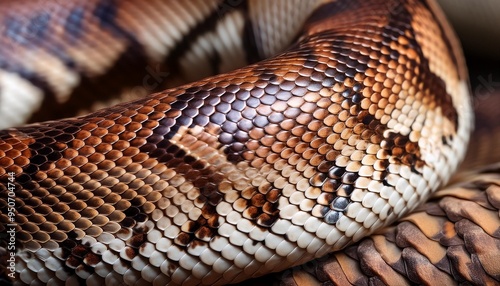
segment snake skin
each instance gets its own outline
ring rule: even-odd
[[[246,67],[160,92],[132,102],[120,104],[85,116],[0,130],[0,217],[3,233],[15,229],[16,266],[15,283],[36,285],[74,283],[124,285],[216,285],[236,282],[289,268],[342,248],[393,222],[415,208],[448,180],[464,156],[472,123],[472,115],[464,60],[456,39],[433,1],[321,1],[304,3],[304,23],[288,31],[289,37],[297,40],[282,54]],[[1,58],[3,81],[21,83],[21,93],[47,94],[61,101],[67,100],[79,81],[99,76],[116,56],[91,64],[81,58],[85,49],[57,50],[57,37],[48,35],[47,43],[38,50],[28,43],[21,52],[49,61],[70,57],[44,79],[39,77],[39,65],[28,66],[23,57]],[[149,58],[162,58],[171,54],[187,61],[175,61],[176,67],[184,71],[197,69],[195,53],[179,55],[167,48],[158,53],[158,45],[147,45],[146,34],[125,32],[117,19],[127,19],[126,6],[135,2],[90,1],[87,8],[94,12],[89,29],[97,30],[104,44],[78,43],[88,49],[125,52],[127,46],[119,36],[140,46]],[[266,41],[272,34],[261,21],[277,22],[265,12],[267,1],[247,1],[244,8],[227,11],[226,27],[240,27],[231,40],[240,44],[244,42],[257,56],[250,61],[276,53],[288,40]],[[4,40],[11,47],[26,44],[15,36],[19,23],[7,16],[11,37]],[[221,14],[220,3],[207,2],[206,9],[195,10],[200,18]],[[63,14],[69,22],[83,8],[72,1]],[[167,2],[166,6],[185,5],[191,9],[197,1]],[[62,70],[74,76],[57,86]],[[9,240],[2,239],[3,255],[10,255]],[[199,45],[205,47],[212,41],[198,35]],[[160,0],[145,10],[162,7]],[[57,21],[40,16],[39,21]],[[243,33],[245,27],[253,27],[250,33]],[[35,78],[33,87],[25,82]]]
[[[334,253],[298,267],[249,282],[244,285],[403,285],[498,285],[500,281],[500,221],[500,170],[498,163],[464,175],[454,184],[437,192],[431,200],[411,214],[390,227],[347,248],[342,252]]]

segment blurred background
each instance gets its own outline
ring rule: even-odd
[[[500,142],[500,21],[500,0],[438,0],[460,39],[463,46],[469,70],[472,91],[474,96],[474,105],[476,116],[476,127],[475,134],[471,140],[469,156],[464,163],[463,168],[470,168],[485,162],[500,162],[500,150],[497,142]]]

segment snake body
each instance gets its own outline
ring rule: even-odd
[[[143,285],[215,285],[232,283],[286,269],[340,249],[391,223],[418,206],[451,177],[464,155],[473,121],[464,60],[454,35],[434,1],[338,1],[306,2],[245,1],[244,9],[210,10],[222,7],[218,2],[183,1],[158,1],[148,5],[160,11],[169,7],[175,12],[191,10],[191,18],[220,16],[221,24],[210,38],[198,35],[198,45],[215,53],[243,43],[261,57],[272,55],[294,37],[295,41],[281,54],[245,67],[203,79],[79,117],[40,123],[0,131],[0,218],[5,232],[12,222],[16,232],[16,283],[37,285],[73,283]],[[54,98],[64,98],[76,88],[75,79],[101,75],[97,65],[110,66],[111,57],[86,66],[81,58],[92,45],[74,40],[75,49],[57,50],[51,37],[36,53],[50,59],[65,56],[67,61],[53,67],[69,72],[73,79],[56,86],[59,73],[48,74],[45,82],[37,76],[37,65],[28,66],[18,58],[2,58],[4,80],[15,77],[21,88],[26,84],[28,67],[36,68],[30,75],[41,83],[20,90],[51,93]],[[135,21],[129,20],[129,31],[120,24],[139,5],[133,1],[88,1],[94,20],[88,24],[110,44],[118,34],[137,44],[149,58],[163,58],[177,49],[143,33],[133,34]],[[265,26],[282,27],[266,12],[282,9],[282,13],[301,16],[276,36],[288,35],[285,40],[266,41],[274,35]],[[196,49],[174,65],[182,71],[195,71]],[[68,20],[84,8],[76,0],[64,14]],[[124,43],[111,46],[111,50],[126,51]],[[210,46],[220,37],[226,46]],[[21,52],[28,53],[34,46],[25,46]],[[3,253],[9,253],[6,239]],[[15,217],[9,215],[14,204]]]

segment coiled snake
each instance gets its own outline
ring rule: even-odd
[[[193,1],[115,1],[98,0],[61,2],[29,1],[6,2],[10,9],[1,11],[4,30],[0,43],[0,86],[2,90],[4,128],[56,112],[61,116],[73,107],[91,108],[82,95],[118,94],[121,87],[142,84],[145,93],[162,87],[167,73],[175,73],[171,81],[187,81],[214,73],[223,73],[78,117],[0,130],[0,215],[3,225],[2,253],[6,261],[15,253],[15,267],[7,264],[4,277],[20,284],[42,284],[104,283],[108,285],[209,285],[234,283],[298,265],[340,249],[391,223],[414,209],[450,178],[464,156],[472,124],[472,109],[464,60],[456,38],[434,1]],[[247,62],[256,63],[232,71]],[[19,99],[25,102],[17,109]]]

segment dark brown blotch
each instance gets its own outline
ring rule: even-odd
[[[278,214],[270,215],[266,213],[264,213],[260,215],[257,220],[257,224],[262,227],[268,228],[272,227],[278,218],[279,216]]]
[[[386,150],[389,155],[394,157],[397,161],[405,165],[412,167],[412,171],[413,170],[421,169],[426,163],[421,159],[421,154],[420,149],[417,142],[412,142],[407,136],[392,132],[390,132],[388,136],[383,140],[381,145],[384,150]],[[404,146],[402,145],[404,142]],[[388,167],[388,161],[387,164]]]
[[[145,233],[138,233],[131,237],[127,242],[127,244],[135,248],[139,248],[142,245],[147,241],[147,234]]]
[[[257,218],[260,214],[260,212],[258,208],[254,206],[249,206],[243,213],[243,217],[247,218],[248,219],[253,220],[257,219]]]
[[[195,232],[196,239],[197,238],[201,240],[206,241],[208,242],[214,235],[215,234],[214,229],[209,227],[204,226],[200,228]]]
[[[101,262],[101,259],[99,255],[92,253],[88,253],[85,257],[83,261],[84,261],[84,263],[88,265],[93,267],[97,265],[97,264]]]
[[[71,257],[68,257],[65,264],[70,268],[73,269],[75,269],[80,265],[81,261],[77,258],[73,256],[69,256]]]
[[[273,189],[266,193],[266,201],[272,204],[278,203],[277,202],[281,194],[281,191],[277,189]]]
[[[257,194],[253,196],[251,200],[251,205],[252,205],[259,208],[263,206],[266,202],[266,196],[262,194]]]
[[[136,256],[138,252],[137,249],[129,247],[126,247],[125,249],[125,253],[126,257],[130,259],[131,260]]]
[[[189,234],[184,232],[180,232],[176,237],[175,236],[174,243],[180,246],[188,246],[189,244],[192,240],[192,235]]]
[[[88,247],[86,247],[82,245],[76,245],[71,251],[71,255],[72,255],[79,258],[83,258],[88,252]]]

